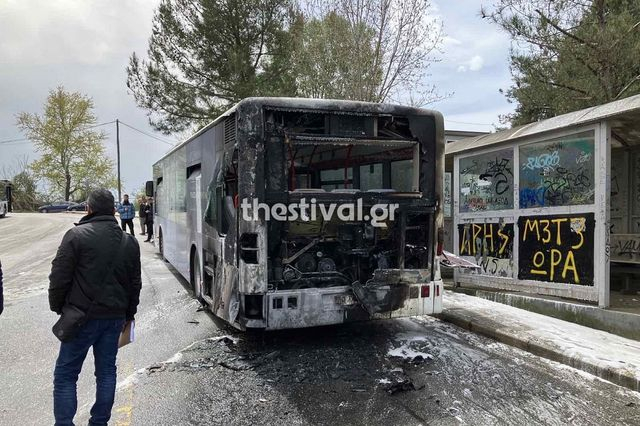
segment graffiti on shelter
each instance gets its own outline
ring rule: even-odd
[[[519,235],[519,248],[518,252],[519,266],[518,278],[541,281],[586,285],[593,285],[594,269],[594,234],[595,222],[593,213],[548,216],[523,216],[518,219]]]
[[[509,209],[513,207],[513,149],[507,149],[499,151],[477,155],[460,159],[459,186],[460,212],[472,212],[477,211]]]
[[[459,255],[463,257],[469,257],[481,267],[481,273],[491,275],[507,277],[513,277],[513,244],[514,228],[512,223],[467,223],[469,224],[458,224],[459,248]]]
[[[519,199],[520,207],[525,208],[590,204],[594,203],[594,140],[592,135],[583,134],[554,141],[535,144],[521,147],[519,155],[520,173]]]
[[[640,235],[634,234],[613,234],[611,237],[611,252],[613,261],[636,263],[640,263]]]

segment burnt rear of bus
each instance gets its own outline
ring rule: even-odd
[[[284,329],[343,323],[349,321],[433,314],[441,311],[442,284],[437,259],[438,233],[442,220],[440,206],[444,157],[443,122],[439,113],[422,109],[360,102],[271,98],[248,98],[158,163],[154,170],[160,196],[167,191],[165,162],[173,155],[184,158],[187,178],[186,231],[191,233],[189,248],[166,254],[179,262],[187,255],[189,267],[183,274],[193,282],[194,290],[215,314],[240,328]],[[256,217],[243,217],[241,204],[262,203],[269,207],[310,205],[309,214],[276,221],[261,209]],[[176,226],[160,218],[158,227]],[[163,235],[165,252],[169,247],[166,230]],[[335,212],[352,213],[346,220]],[[183,234],[174,232],[176,241]],[[321,214],[333,210],[331,217]]]
[[[239,150],[239,171],[253,177],[239,188],[239,199],[255,197],[269,205],[314,203],[316,210],[334,208],[334,212],[343,205],[359,207],[362,214],[350,221],[342,221],[335,213],[329,221],[320,214],[291,221],[240,222],[240,280],[266,282],[266,292],[255,296],[245,294],[245,315],[263,315],[268,329],[339,323],[349,320],[430,314],[440,310],[441,283],[436,258],[439,211],[442,126],[439,115],[421,110],[357,103],[357,107],[313,110],[266,106],[244,122],[238,121],[239,140],[250,142]],[[371,222],[378,206],[395,206],[394,216],[375,226]],[[251,130],[262,128],[263,137],[251,138]],[[252,164],[255,158],[255,168],[242,169],[241,164]],[[254,256],[254,247],[265,257]],[[262,139],[265,150],[259,151]]]

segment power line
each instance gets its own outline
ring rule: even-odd
[[[30,145],[33,143],[30,141],[24,141],[22,142],[16,142],[1,144],[0,146],[6,147],[23,145],[26,146],[26,145]]]
[[[146,136],[157,140],[173,147],[175,144],[151,134],[148,133],[134,127],[120,120],[119,122],[125,126]]]
[[[31,139],[27,138],[19,138],[17,139],[12,139],[0,141],[0,144],[5,144],[19,142],[31,142]],[[112,120],[112,121],[101,123],[83,128],[79,130],[86,130],[94,128],[111,124],[115,123],[115,120]]]
[[[18,142],[29,141],[29,139],[27,138],[20,138],[18,139],[12,139],[0,141],[0,144],[13,143]]]
[[[116,121],[117,120],[113,120],[108,122],[98,124],[91,126],[87,127],[81,130],[85,130],[102,126],[115,123]]]

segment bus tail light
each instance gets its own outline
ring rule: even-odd
[[[424,298],[429,298],[430,296],[430,286],[428,285],[422,285],[421,288],[421,297]]]

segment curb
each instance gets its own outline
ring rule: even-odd
[[[548,345],[525,338],[519,337],[515,335],[506,333],[473,320],[468,319],[457,315],[450,309],[446,309],[436,316],[445,321],[473,332],[544,358],[561,363],[586,372],[620,386],[628,388],[634,391],[640,391],[640,378],[631,372],[606,366],[563,354],[558,350]]]
[[[548,316],[621,336],[626,338],[640,341],[640,315],[624,312],[603,309],[589,305],[560,300],[549,300],[530,295],[510,293],[473,288],[452,287],[444,287],[450,291],[476,297],[509,306]]]

